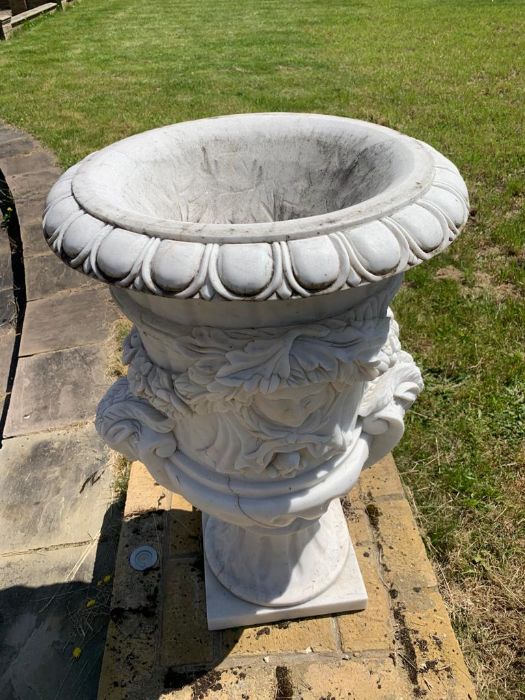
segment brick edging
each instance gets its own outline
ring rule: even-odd
[[[205,689],[207,698],[246,697],[268,700],[289,695],[307,700],[323,697],[360,700],[424,698],[431,700],[474,700],[476,694],[445,606],[392,457],[388,457],[362,473],[359,482],[342,504],[369,594],[369,607],[363,612],[322,617],[212,633],[206,629],[199,514],[183,498],[160,487],[138,461],[132,465],[116,566],[111,615],[99,689],[99,700],[145,699],[152,697],[175,700],[198,696]],[[129,553],[138,545],[148,544],[160,551],[159,567],[139,574],[129,566]]]

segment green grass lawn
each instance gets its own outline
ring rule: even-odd
[[[66,11],[36,21],[0,47],[0,117],[31,132],[56,152],[63,166],[70,165],[91,151],[129,134],[175,121],[233,112],[282,110],[332,113],[376,121],[430,142],[458,165],[470,189],[473,209],[470,225],[448,252],[412,271],[395,304],[405,347],[415,355],[426,381],[426,389],[408,419],[406,436],[396,452],[397,461],[416,504],[431,556],[437,564],[455,627],[483,698],[514,700],[525,695],[525,240],[525,2],[514,0],[315,0],[192,0],[148,0],[80,0]]]

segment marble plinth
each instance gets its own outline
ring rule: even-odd
[[[331,506],[336,524],[345,530],[346,539],[342,537],[345,547],[339,560],[333,558],[331,553],[318,559],[306,555],[306,566],[316,563],[315,572],[309,571],[308,583],[318,580],[320,592],[310,598],[305,592],[306,585],[303,590],[303,597],[308,598],[303,602],[294,605],[279,600],[280,595],[275,597],[272,606],[265,606],[242,598],[236,595],[221,583],[208,563],[209,557],[205,556],[205,579],[208,628],[214,630],[253,625],[328,614],[362,610],[366,608],[368,598],[353,546],[349,537],[346,522],[340,503],[336,500],[332,502]],[[298,556],[298,561],[290,562],[292,571],[303,567]],[[204,540],[206,544],[206,532],[208,516],[204,515],[203,520]],[[245,597],[254,598],[253,591],[244,591]],[[266,579],[265,570],[261,568],[261,578]],[[279,590],[279,586],[275,586],[275,590]],[[291,593],[288,587],[286,593]]]

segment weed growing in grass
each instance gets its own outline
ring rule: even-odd
[[[127,370],[122,361],[122,356],[123,344],[131,329],[132,323],[127,319],[121,318],[113,324],[112,332],[108,343],[109,347],[107,357],[107,373],[110,379],[114,380],[126,375]],[[117,503],[123,508],[125,501],[130,473],[131,463],[127,458],[113,450],[110,451],[109,465],[113,474],[113,489]]]
[[[114,323],[110,337],[107,358],[107,366],[106,371],[110,379],[116,379],[126,375],[127,369],[122,360],[122,355],[124,342],[131,330],[132,326],[131,322],[127,319],[121,318]]]

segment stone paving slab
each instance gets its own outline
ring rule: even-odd
[[[16,334],[15,330],[11,325],[0,327],[0,402],[5,398],[9,373],[10,370]]]
[[[475,692],[404,493],[391,455],[363,474],[361,481],[342,504],[371,601],[366,611],[213,632],[206,629],[200,514],[178,495],[171,494],[154,482],[140,463],[133,463],[117,561],[111,623],[109,627],[98,700],[127,700],[216,698],[242,700],[301,699],[406,700],[423,697],[429,700],[474,700]],[[129,552],[141,543],[155,547],[160,555],[158,567],[140,575],[129,566]],[[396,547],[401,565],[397,566]]]
[[[24,174],[29,172],[46,170],[55,165],[55,161],[51,157],[49,152],[39,147],[35,147],[33,150],[19,153],[13,153],[9,154],[9,143],[0,150],[1,165],[3,173],[7,177]]]
[[[4,436],[13,437],[48,430],[59,429],[79,423],[93,420],[97,405],[109,383],[105,370],[107,360],[105,346],[97,344],[21,358],[18,364]]]
[[[27,198],[17,206],[17,211],[23,247],[24,257],[26,261],[26,268],[32,266],[28,260],[31,256],[44,254],[53,255],[49,248],[42,231],[42,220],[45,204],[45,194],[37,194]]]
[[[35,150],[43,150],[33,138],[28,135],[16,135],[12,138],[2,139],[2,131],[0,128],[0,158],[3,164],[4,159],[20,155],[26,155]],[[49,162],[53,162],[51,154],[48,154]]]
[[[38,194],[46,196],[53,185],[61,174],[61,169],[50,166],[45,169],[33,172],[33,171],[10,176],[6,178],[17,207],[26,200],[33,198]]]
[[[5,123],[0,123],[0,143],[10,141],[16,138],[28,137],[28,134],[24,131],[13,126],[9,125]]]
[[[80,288],[95,287],[100,288],[101,283],[94,280],[66,265],[48,250],[45,254],[31,257],[31,264],[25,267],[27,301],[30,301],[46,297],[61,291]]]
[[[25,321],[28,332],[23,333],[20,350],[20,356],[24,356],[85,345],[105,342],[110,334],[112,325],[120,316],[118,309],[112,301],[109,291],[105,286],[99,285],[96,287],[77,290],[68,290],[50,297],[34,301],[27,306]]]
[[[13,286],[12,269],[10,257],[10,254],[3,252],[0,248],[0,291],[8,290],[11,291]]]
[[[0,554],[10,553],[92,540],[99,536],[100,527],[107,509],[113,476],[107,467],[108,453],[92,424],[61,432],[42,433],[5,440],[2,449],[2,468],[0,472],[0,532],[10,534],[0,542]]]
[[[9,289],[0,290],[0,327],[4,327],[10,325],[14,326],[16,322],[17,313],[15,301],[12,290],[8,288]]]
[[[12,289],[13,283],[11,256],[11,248],[7,233],[4,229],[0,227],[0,290],[8,289]]]

